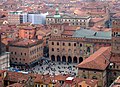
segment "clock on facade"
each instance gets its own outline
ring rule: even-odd
[[[54,33],[57,34],[58,32],[58,30],[56,29],[54,29]]]

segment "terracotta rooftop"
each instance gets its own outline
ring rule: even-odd
[[[66,87],[68,85],[75,86],[77,82],[77,84],[78,84],[84,81],[86,84],[92,87],[93,87],[98,84],[98,81],[96,80],[86,79],[78,78],[74,78],[71,82],[65,81],[65,82],[62,87]]]
[[[117,56],[113,57],[113,55],[110,59],[111,62],[116,62],[116,64],[120,66],[120,63],[119,65],[120,61],[120,57]]]
[[[7,78],[6,76],[5,80],[9,80],[14,82],[18,82],[21,77],[22,80],[22,78],[27,80],[29,76],[28,74],[19,73],[17,72],[13,72],[7,71]]]
[[[62,34],[62,35],[71,36],[74,34],[74,31],[64,31]]]
[[[80,29],[80,27],[72,26],[67,25],[69,26],[64,26],[64,30],[69,30],[74,31]]]
[[[12,43],[11,41],[10,47],[11,46],[30,46],[34,45],[38,43],[42,43],[42,40],[38,40],[30,39],[23,39],[25,40],[16,41]]]
[[[15,83],[13,84],[6,86],[8,87],[25,87],[24,84],[19,83]]]
[[[19,29],[30,30],[35,29],[35,27],[31,26],[27,26],[23,28],[21,28]]]
[[[64,81],[69,75],[64,75],[66,76],[60,75],[56,75],[55,78],[55,80],[60,80]]]
[[[104,70],[105,70],[107,66],[108,66],[110,62],[109,61],[111,53],[110,54],[111,48],[109,47],[101,47],[101,48],[89,57],[86,59],[81,63],[77,65],[78,68],[82,68],[91,69]]]
[[[115,13],[117,14],[113,15],[113,18],[120,18],[120,13]]]
[[[105,19],[103,18],[92,18],[91,21],[97,23],[95,22],[103,21]]]
[[[64,86],[61,86],[61,84],[57,81],[66,81],[66,77],[67,79],[69,77],[68,73],[67,75],[55,75],[55,77],[48,74],[44,75],[38,74],[31,74],[27,73],[29,74],[19,73],[21,72],[5,71],[7,72],[6,76],[4,80],[6,81],[10,81],[15,83],[8,86],[6,87],[23,87],[24,83],[23,84],[17,83],[20,82],[26,81],[25,82],[27,81],[29,77],[33,77],[33,81],[36,83],[49,84],[55,82],[55,87],[65,87],[67,87],[63,85]],[[86,83],[87,84],[91,86],[92,87],[97,84],[97,80],[93,80],[80,78],[73,78],[72,82],[69,84],[75,85],[77,83],[81,83],[79,82],[85,81]],[[1,83],[2,79],[1,77],[0,79],[0,83]],[[4,72],[2,71],[0,71],[0,72]],[[0,87],[2,87],[1,85]]]

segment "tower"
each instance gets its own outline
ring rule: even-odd
[[[1,44],[2,46],[1,37],[1,31],[0,33],[0,56],[2,53],[2,47]]]
[[[117,57],[120,57],[120,15],[119,17],[120,14],[117,14],[113,16],[112,21],[112,58],[113,56],[116,60]],[[115,62],[119,62],[120,64],[120,60],[115,61],[117,60],[112,61],[114,60],[111,61]]]
[[[108,79],[107,77],[108,80],[108,84],[110,85],[119,75],[120,77],[120,14],[115,14],[112,18],[112,40],[111,53],[110,64],[108,70]]]

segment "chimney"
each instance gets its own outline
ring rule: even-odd
[[[2,47],[1,44],[2,46],[1,39],[1,32],[0,34],[0,56],[2,53]]]

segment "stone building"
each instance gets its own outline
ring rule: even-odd
[[[22,11],[15,11],[17,12],[12,11],[8,13],[8,17],[7,20],[8,18],[8,23],[13,24],[19,24],[23,22],[22,15]]]
[[[101,47],[101,48],[89,57],[82,62],[83,63],[78,64],[77,68],[78,66],[78,74],[79,78],[91,79],[95,79],[98,80],[98,87],[108,87],[107,84],[107,70],[106,70],[110,62],[109,62],[111,51],[110,47]]]
[[[81,16],[76,15],[74,14],[75,15],[71,14],[59,14],[58,9],[56,9],[56,14],[54,15],[47,15],[46,18],[46,23],[47,25],[55,23],[63,23],[67,22],[72,26],[79,26],[84,28],[89,27],[89,24],[91,17],[87,15]]]
[[[23,40],[12,42],[9,44],[9,52],[11,53],[10,56],[10,61],[12,66],[16,66],[22,68],[24,68],[26,66],[31,66],[36,64],[40,59],[43,55],[43,47],[42,42],[44,41],[40,40],[36,40],[26,39],[27,40]]]
[[[30,26],[26,26],[22,27],[24,26],[19,26],[19,36],[18,34],[19,38],[25,39],[23,38],[30,39],[35,37],[36,30],[36,27]]]
[[[49,43],[49,58],[53,61],[59,61],[73,63],[79,63],[83,61],[84,59],[88,57],[96,51],[101,47],[106,46],[110,46],[111,44],[111,31],[107,32],[101,31],[97,31],[85,29],[78,29],[74,27],[74,28],[69,26],[65,27],[63,25],[65,24],[58,24],[60,25],[56,24],[56,25],[54,24],[55,27],[52,27],[51,38],[50,36]]]
[[[6,71],[8,70],[2,71],[4,70],[0,70],[0,87],[96,87],[98,86],[98,82],[97,80],[85,79],[75,77],[71,77],[68,75],[57,75],[53,76],[48,74],[45,75],[37,74],[26,73],[26,74],[22,72]]]
[[[108,82],[112,83],[119,75],[120,77],[120,58],[119,60],[120,56],[120,24],[119,26],[120,22],[120,14],[115,14],[112,18],[112,48],[111,53],[110,64],[108,70]]]
[[[112,34],[112,39],[111,44],[112,42],[111,49],[109,47],[107,48],[103,47],[105,48],[101,48],[96,52],[81,63],[78,66],[78,71],[80,76],[82,75],[86,78],[92,78],[90,77],[94,75],[96,77],[92,79],[98,79],[98,86],[103,87],[109,87],[115,79],[119,76],[120,76],[120,59],[119,61],[120,53],[120,48],[119,50],[120,44],[120,36],[119,38],[120,34],[120,29],[119,31],[120,25],[119,26],[120,20],[120,14],[118,13],[119,14],[115,14],[112,18],[112,31],[111,36]],[[104,73],[101,75],[100,73],[96,74],[96,67],[97,67],[97,72],[102,68],[100,67],[105,67],[104,68],[101,73]],[[82,72],[82,70],[84,70],[83,72],[86,72],[88,73],[83,73],[83,74],[79,72]],[[90,71],[95,72],[95,73],[90,73],[87,71]],[[101,60],[98,59],[103,59]],[[101,81],[99,80],[102,79]],[[105,50],[106,48],[106,52]],[[100,66],[98,67],[96,66]],[[99,76],[101,77],[98,77]]]
[[[4,44],[2,42],[2,32],[0,32],[0,70],[7,69],[10,67],[10,60],[9,62],[10,57],[10,53],[8,52],[6,52],[6,48]]]

